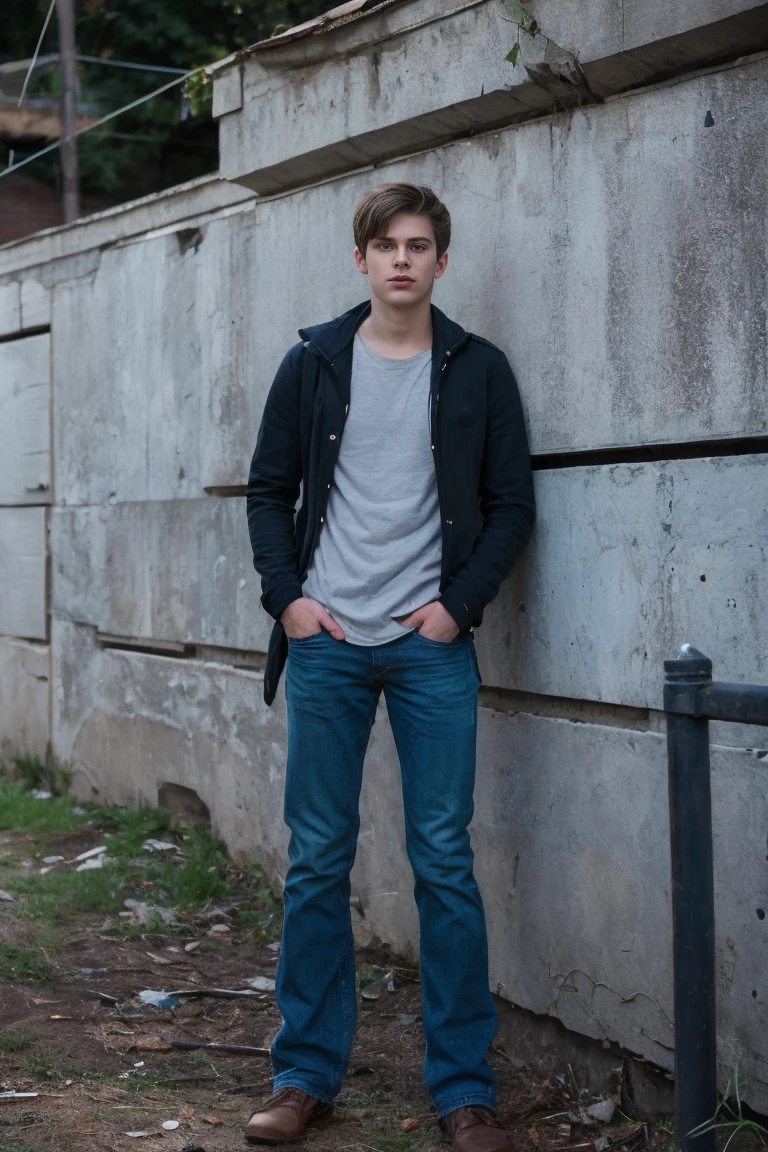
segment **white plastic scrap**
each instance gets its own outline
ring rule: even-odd
[[[588,1116],[603,1123],[610,1123],[613,1117],[615,1110],[615,1105],[613,1101],[609,1099],[604,1099],[588,1106],[585,1110]]]
[[[42,789],[34,789],[30,791],[30,796],[35,799],[44,800],[52,798],[52,792]]]
[[[249,987],[258,991],[275,991],[275,979],[258,975],[245,981]]]
[[[100,855],[106,853],[107,849],[106,845],[100,845],[80,854],[73,859],[72,863],[78,863]]]
[[[0,901],[13,902],[15,897],[11,894],[1,889],[0,890]]]
[[[179,1121],[175,1120],[168,1120],[162,1123],[162,1128],[166,1130],[174,1130],[179,1127]]]
[[[166,842],[151,838],[145,840],[142,846],[144,850],[157,852],[178,851],[177,845],[171,842]]]
[[[53,865],[65,861],[65,857],[61,855],[51,855],[43,857],[41,861],[43,865]]]
[[[102,854],[102,855],[88,859],[79,864],[75,870],[77,872],[95,869],[100,869],[107,863],[111,863],[111,858],[107,857],[106,854]]]

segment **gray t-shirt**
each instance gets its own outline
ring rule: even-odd
[[[342,627],[350,643],[366,646],[386,643],[407,632],[394,618],[408,613],[439,596],[442,547],[439,504],[429,430],[431,349],[401,360],[380,355],[358,335],[354,339],[350,403],[324,523],[302,593],[319,601]]]

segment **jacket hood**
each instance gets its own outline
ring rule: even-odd
[[[299,330],[302,339],[312,342],[331,363],[351,346],[356,330],[370,312],[371,304],[370,300],[366,300],[331,321]],[[457,347],[467,339],[468,333],[458,324],[453,321],[434,305],[431,305],[433,328],[433,350],[440,359],[444,353]]]

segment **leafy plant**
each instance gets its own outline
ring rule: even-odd
[[[533,16],[524,5],[525,0],[504,0],[505,5],[517,27],[517,38],[515,43],[505,59],[514,65],[517,63],[521,49],[520,34],[525,33],[534,38],[540,31],[539,25]]]
[[[768,1128],[744,1116],[741,1095],[742,1090],[749,1082],[742,1077],[739,1066],[735,1065],[733,1076],[729,1080],[721,1101],[717,1108],[713,1117],[690,1131],[687,1136],[692,1137],[703,1135],[714,1130],[721,1133],[731,1132],[724,1146],[723,1152],[725,1152],[734,1136],[739,1132],[752,1132],[762,1140],[768,1136]],[[721,1114],[729,1118],[720,1118]]]
[[[0,1052],[8,1053],[21,1051],[28,1047],[34,1038],[31,1033],[23,1029],[15,1027],[0,1029]]]

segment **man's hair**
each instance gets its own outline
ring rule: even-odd
[[[428,186],[392,182],[381,184],[368,191],[357,204],[353,220],[355,244],[364,257],[369,243],[374,238],[384,236],[393,217],[398,214],[425,215],[430,219],[434,232],[438,260],[448,248],[451,232],[451,223],[449,211]]]

